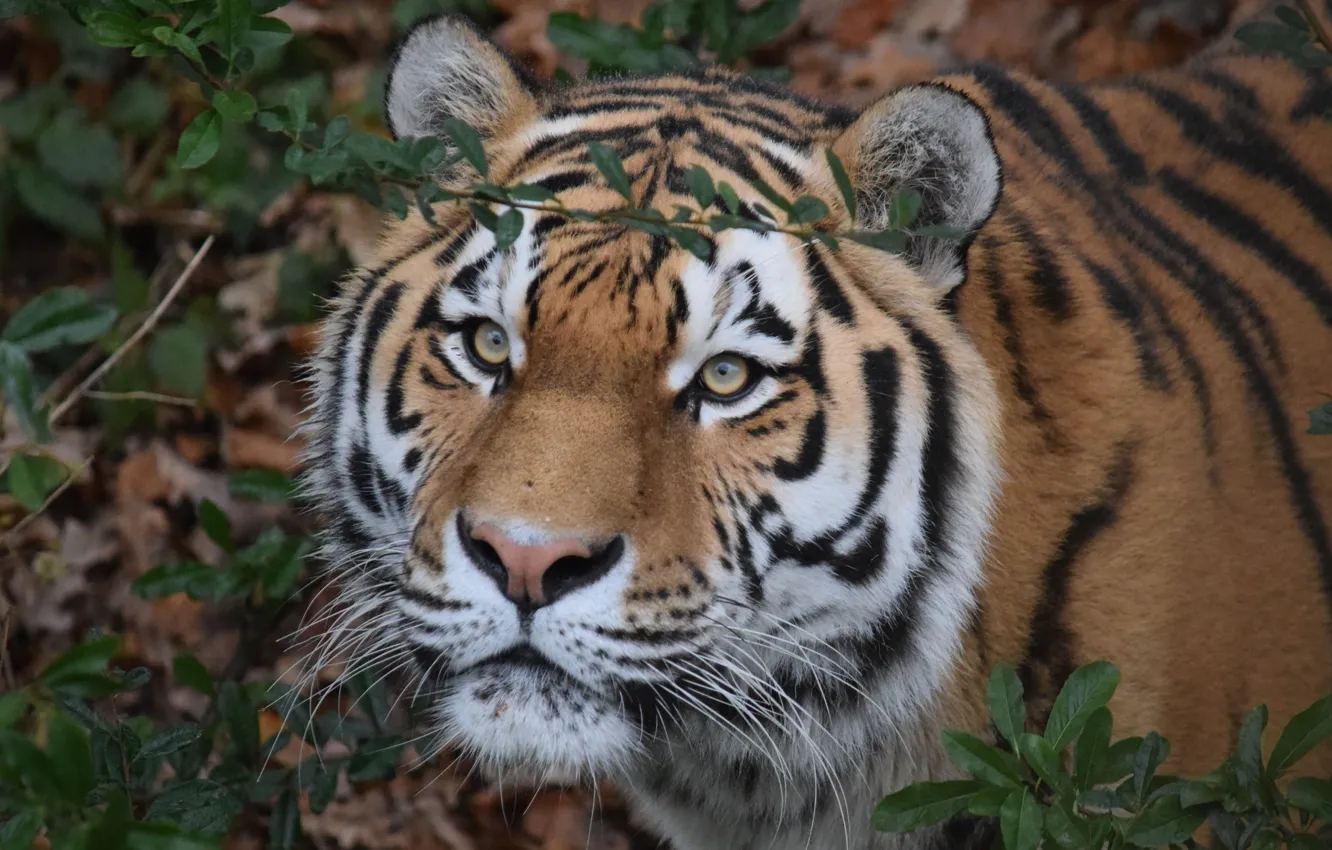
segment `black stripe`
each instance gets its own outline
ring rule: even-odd
[[[370,371],[382,335],[395,314],[398,303],[405,289],[405,283],[395,282],[384,290],[383,294],[375,304],[366,322],[364,340],[359,353],[359,359],[356,389],[357,393],[357,405],[363,416],[368,416],[368,402]]]
[[[861,373],[869,411],[869,465],[866,485],[857,502],[851,522],[858,522],[877,502],[896,454],[899,376],[898,356],[891,346],[862,353]]]
[[[907,320],[898,318],[907,329],[913,349],[921,360],[928,394],[928,432],[922,452],[923,462],[921,496],[925,517],[925,559],[931,571],[937,568],[940,551],[947,539],[946,504],[958,467],[955,449],[957,438],[953,399],[953,374],[939,346],[931,337]]]
[[[826,423],[824,411],[819,407],[806,423],[799,452],[796,459],[792,462],[784,458],[777,458],[772,467],[774,475],[784,481],[804,480],[814,474],[821,463],[824,454],[826,435]]]
[[[352,485],[352,489],[359,503],[375,516],[383,516],[384,509],[381,497],[376,488],[376,482],[379,471],[365,444],[358,440],[353,444],[348,462],[348,477]]]
[[[413,354],[413,345],[409,343],[402,347],[397,358],[386,396],[386,410],[390,432],[396,436],[400,436],[418,427],[423,419],[419,412],[405,414],[405,376]]]
[[[1160,390],[1169,390],[1170,379],[1158,352],[1155,334],[1149,325],[1142,304],[1134,293],[1107,268],[1089,260],[1083,259],[1102,292],[1102,298],[1115,317],[1129,329],[1136,349],[1140,375],[1146,383]]]
[[[1042,593],[1029,626],[1026,651],[1018,671],[1029,700],[1038,703],[1052,700],[1074,668],[1071,634],[1063,619],[1071,582],[1078,559],[1099,535],[1112,527],[1117,520],[1132,479],[1133,453],[1129,446],[1119,446],[1113,465],[1105,472],[1104,482],[1091,503],[1073,515],[1052,557],[1042,570]]]
[[[820,307],[842,324],[852,324],[855,320],[855,310],[824,262],[818,249],[814,243],[807,243],[804,247],[806,269],[817,298]]]
[[[1225,235],[1227,239],[1249,248],[1274,269],[1288,279],[1313,306],[1325,324],[1332,324],[1332,290],[1316,268],[1302,259],[1282,241],[1265,228],[1261,221],[1222,198],[1209,192],[1170,169],[1163,169],[1159,175],[1161,187],[1174,201]]]
[[[1058,321],[1064,321],[1072,315],[1072,309],[1069,283],[1059,266],[1055,257],[1043,239],[1037,235],[1028,222],[1013,214],[1012,219],[1012,230],[1017,239],[1024,246],[1032,267],[1030,279],[1035,291],[1035,303]]]
[[[1056,87],[1052,89],[1063,97],[1078,115],[1082,126],[1090,133],[1111,166],[1123,180],[1136,185],[1146,180],[1147,172],[1142,157],[1126,143],[1106,109],[1097,102],[1085,90],[1074,87]]]

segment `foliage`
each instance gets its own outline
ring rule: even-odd
[[[874,825],[882,831],[908,832],[960,816],[997,817],[1002,845],[1006,850],[1127,848],[1199,847],[1194,835],[1205,822],[1211,826],[1214,847],[1224,850],[1269,849],[1316,850],[1332,843],[1332,779],[1302,778],[1278,784],[1300,759],[1332,736],[1332,694],[1290,719],[1265,761],[1263,739],[1268,720],[1266,706],[1258,706],[1244,719],[1233,755],[1206,777],[1190,780],[1158,772],[1171,753],[1168,740],[1156,733],[1113,740],[1113,718],[1108,704],[1121,679],[1117,668],[1102,660],[1076,669],[1054,702],[1043,735],[1028,732],[1022,682],[1010,666],[1001,663],[993,671],[987,692],[997,746],[964,732],[945,731],[942,742],[952,762],[970,779],[912,784],[884,799],[874,812]]]
[[[350,692],[359,711],[316,714],[277,684],[244,684],[233,674],[216,681],[196,658],[187,654],[176,657],[171,676],[208,699],[199,722],[155,723],[146,716],[121,716],[116,703],[149,686],[151,671],[107,669],[119,651],[118,638],[94,635],[53,662],[28,686],[0,697],[0,823],[0,847],[26,849],[42,830],[54,850],[192,850],[218,847],[234,820],[254,803],[270,806],[270,848],[294,848],[300,836],[298,800],[304,797],[315,813],[329,805],[341,774],[351,783],[389,778],[396,768],[406,741],[388,728],[389,702],[384,680],[367,671],[351,677]],[[201,507],[201,525],[228,556],[221,568],[191,562],[158,567],[137,581],[134,591],[148,600],[179,592],[211,603],[241,607],[256,639],[267,639],[267,625],[301,597],[296,588],[311,543],[270,528],[249,546],[237,547],[225,515],[209,502]],[[233,489],[272,499],[290,483],[252,474],[236,477]],[[288,746],[295,735],[312,753],[292,768],[270,765],[270,755]],[[260,713],[273,702],[282,702],[287,723],[261,741]],[[347,746],[347,754],[333,759],[317,755],[332,740]]]
[[[1323,27],[1306,0],[1299,0],[1298,7],[1283,5],[1274,10],[1276,21],[1255,21],[1245,24],[1236,31],[1235,37],[1247,45],[1258,50],[1279,54],[1300,67],[1313,70],[1332,67],[1332,37]],[[1332,111],[1325,116],[1332,121]]]

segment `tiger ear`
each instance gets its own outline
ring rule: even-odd
[[[940,84],[922,84],[901,88],[873,105],[834,143],[833,149],[846,167],[857,195],[858,228],[880,230],[889,227],[893,199],[904,190],[916,190],[923,201],[911,227],[940,226],[959,231],[961,239],[918,236],[909,238],[905,255],[932,287],[943,292],[964,280],[966,250],[978,230],[993,213],[1001,191],[1000,164],[985,115],[974,102],[961,93]]]
[[[386,88],[386,112],[390,130],[395,138],[432,136],[446,138],[445,122],[451,118],[461,119],[487,138],[494,138],[534,116],[537,104],[530,88],[504,54],[463,19],[441,16],[424,20],[413,27],[403,39],[391,63]]]

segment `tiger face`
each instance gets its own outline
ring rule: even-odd
[[[380,263],[350,280],[327,324],[316,368],[312,482],[331,518],[327,542],[360,656],[414,666],[441,744],[456,747],[487,763],[619,776],[651,795],[655,772],[690,748],[719,764],[757,764],[814,794],[835,770],[912,725],[940,691],[972,610],[996,477],[996,400],[984,364],[950,319],[944,295],[963,278],[963,244],[917,237],[900,257],[844,242],[838,252],[784,234],[735,229],[710,237],[706,260],[655,234],[524,209],[522,235],[505,251],[465,207],[439,205],[434,224],[415,216],[386,234]],[[387,111],[398,136],[441,136],[444,119],[462,117],[485,135],[494,181],[543,185],[570,208],[612,210],[623,204],[587,157],[589,140],[611,145],[625,162],[637,204],[667,212],[691,202],[684,172],[696,164],[737,188],[748,217],[765,201],[750,185],[760,179],[785,195],[820,194],[834,211],[825,226],[849,227],[825,154],[833,148],[857,184],[860,227],[883,228],[892,196],[909,187],[923,194],[922,221],[974,233],[989,215],[1000,191],[997,161],[980,110],[942,86],[906,88],[857,119],[725,73],[588,84],[544,94],[525,86],[499,53],[462,24],[439,18],[413,30],[395,60]],[[440,179],[464,185],[476,176],[457,172]]]

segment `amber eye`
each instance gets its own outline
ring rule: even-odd
[[[497,368],[502,366],[508,361],[510,353],[510,345],[507,332],[496,322],[487,320],[480,322],[470,334],[470,351],[481,367]]]
[[[722,354],[712,358],[705,363],[699,375],[699,379],[704,389],[715,396],[723,399],[736,397],[749,387],[752,370],[747,360],[735,354]]]

